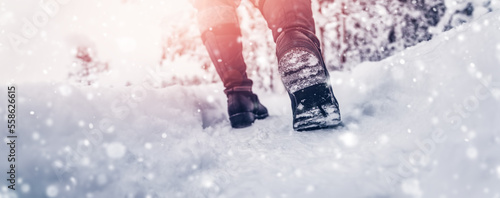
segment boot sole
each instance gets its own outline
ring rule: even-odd
[[[338,104],[329,85],[325,83],[321,83],[304,89],[291,94],[291,99],[294,100],[297,105],[294,109],[294,113],[293,128],[298,131],[307,131],[328,128],[334,128],[341,125],[341,118]]]
[[[331,128],[335,128],[341,125],[341,120],[339,112],[337,107],[333,105],[329,104],[323,104],[297,115],[296,120],[294,124],[294,129],[298,131],[309,131],[314,130]],[[326,111],[326,116],[324,115]]]
[[[229,119],[232,127],[235,128],[244,128],[252,125],[256,119],[263,119],[267,117],[269,115],[267,114],[268,113],[259,115],[252,113],[254,112],[241,112],[243,113],[238,113],[230,116]]]

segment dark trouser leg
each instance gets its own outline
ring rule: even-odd
[[[242,43],[240,42],[241,32],[236,12],[236,8],[237,6],[234,0],[198,0],[195,4],[198,11],[198,22],[203,42],[206,47],[212,61],[226,89],[226,91],[235,89],[238,90],[246,90],[251,91],[252,81],[247,77],[246,68],[247,68],[242,55]]]
[[[299,46],[305,47],[313,51],[319,51],[320,44],[318,39],[315,35],[315,25],[312,13],[311,4],[311,0],[253,0],[254,5],[258,7],[268,23],[268,27],[272,30],[273,38],[277,45],[277,55],[279,59],[284,53],[294,47]]]

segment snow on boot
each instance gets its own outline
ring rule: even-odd
[[[242,128],[250,126],[256,119],[263,119],[268,116],[268,112],[266,107],[261,104],[258,98],[255,94],[250,91],[240,91],[228,90],[230,91],[225,91],[228,99],[228,111],[229,119],[233,128]]]
[[[279,60],[279,71],[283,82],[289,94],[291,100],[293,115],[293,129],[299,131],[303,131],[334,127],[339,125],[341,121],[339,106],[329,82],[329,74],[320,56],[319,58],[312,52],[304,48],[298,47],[290,50],[283,55]]]

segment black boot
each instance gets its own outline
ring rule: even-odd
[[[255,94],[250,91],[244,90],[245,91],[231,89],[225,91],[228,99],[228,109],[229,119],[233,128],[242,128],[250,126],[256,119],[263,119],[268,116],[268,112],[266,107],[261,104],[258,98]]]
[[[335,127],[341,123],[341,117],[338,103],[333,93],[328,72],[318,47],[303,30],[292,30],[283,33],[278,40],[279,47],[278,54],[279,71],[284,85],[288,92],[291,100],[293,115],[293,129],[301,131]]]

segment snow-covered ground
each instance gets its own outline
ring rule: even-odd
[[[270,117],[244,129],[232,129],[227,121],[225,98],[220,84],[184,87],[174,86],[161,89],[153,89],[139,85],[128,87],[82,87],[61,83],[17,83],[18,95],[18,178],[15,192],[7,188],[7,182],[2,178],[0,197],[281,197],[500,197],[500,12],[496,11],[380,62],[360,64],[350,72],[335,72],[331,74],[335,92],[340,104],[345,128],[300,133],[292,131],[290,106],[287,94],[267,93],[257,90],[262,102],[269,108]],[[6,115],[6,100],[0,100],[0,114]],[[1,159],[0,169],[3,173],[7,169],[6,159]],[[1,144],[1,156],[7,155],[7,144]]]

